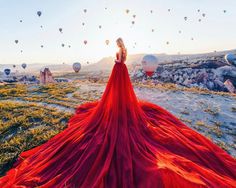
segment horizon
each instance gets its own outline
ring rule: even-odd
[[[159,53],[153,53],[150,55],[157,55],[174,56],[185,56],[204,55],[216,53],[226,53],[230,51],[236,51],[236,49],[228,49],[226,50],[213,52],[197,53],[193,53],[179,54],[175,54]],[[28,63],[28,65],[59,65],[63,64],[67,65],[71,65],[76,62],[58,63],[52,63],[48,62],[44,63],[36,62],[31,62],[33,63]],[[87,66],[98,63],[99,62],[106,58],[115,58],[115,56],[105,56],[107,57],[103,57],[97,61],[94,62],[90,62],[90,64],[85,64],[84,62],[83,66]],[[148,55],[144,53],[138,53],[136,54],[129,54],[128,57],[130,56],[143,55]],[[8,64],[0,64],[1,65],[21,65],[21,63],[10,63]]]
[[[236,29],[235,25],[236,13],[232,7],[236,7],[236,1],[230,0],[226,3],[218,0],[216,1],[209,0],[205,2],[195,2],[184,0],[169,0],[162,2],[159,0],[149,0],[144,2],[131,0],[125,1],[109,1],[103,0],[98,3],[94,0],[87,1],[79,0],[80,1],[73,0],[69,2],[61,0],[53,0],[49,2],[45,0],[38,2],[28,2],[24,0],[20,2],[16,0],[10,0],[6,2],[0,1],[0,23],[1,27],[0,34],[0,64],[20,64],[24,63],[33,64],[57,64],[79,62],[84,65],[88,62],[95,63],[105,57],[114,57],[117,50],[115,39],[121,36],[124,40],[130,55],[141,54],[152,54],[183,55],[200,54],[235,49],[236,37]],[[42,11],[42,15],[39,17],[36,11]],[[106,40],[109,40],[109,45],[104,44]],[[63,29],[62,33],[59,32],[59,27]],[[19,41],[17,44],[14,43],[15,39]],[[87,44],[82,44],[85,39]],[[187,20],[183,20],[186,15]],[[65,47],[60,46],[65,43]],[[125,12],[128,8],[129,12]],[[131,21],[135,21],[134,25]],[[43,44],[43,48],[39,47]],[[67,47],[71,44],[71,48]]]

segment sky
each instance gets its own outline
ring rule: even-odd
[[[122,37],[128,50],[128,54],[147,53],[147,54],[158,53],[176,54],[197,53],[201,53],[225,50],[235,49],[236,45],[236,0],[130,0],[0,0],[0,64],[40,63],[45,64],[51,63],[55,64],[79,62],[85,64],[88,62],[94,63],[104,57],[110,56],[114,56],[117,50],[116,41],[117,37]],[[39,17],[36,11],[41,11],[42,15]],[[59,33],[59,28],[63,28],[63,33]],[[109,39],[109,46],[104,42]],[[13,41],[19,40],[18,45]],[[187,22],[183,19],[187,16]],[[86,39],[87,45],[83,44]],[[128,8],[129,13],[125,12]],[[66,46],[62,47],[62,43]],[[87,10],[85,14],[84,9]],[[206,15],[204,18],[202,14]]]

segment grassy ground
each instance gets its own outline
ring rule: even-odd
[[[0,86],[0,175],[3,175],[11,166],[21,152],[42,144],[66,128],[67,123],[69,119],[73,114],[73,109],[84,102],[98,100],[101,96],[107,80],[101,80],[94,84],[94,80],[91,81],[85,80],[83,81],[75,81],[68,83],[62,83],[43,85],[25,85],[21,84]],[[218,119],[214,122],[214,126],[209,125],[209,120],[195,118],[192,111],[187,108],[182,107],[180,111],[176,111],[176,115],[189,126],[202,133],[210,139],[216,140],[218,145],[227,151],[229,146],[223,138],[226,133],[224,126],[224,122],[217,116],[221,117],[221,111],[217,108],[209,106],[205,106],[200,113],[208,114],[209,119]],[[203,95],[216,95],[224,97],[228,97],[229,96],[235,98],[235,94],[223,93],[219,93],[202,90],[195,88],[180,88],[173,84],[155,84],[147,82],[148,83],[136,83],[132,84],[137,88],[141,88],[140,93],[143,93],[146,88],[148,91],[146,96],[150,97],[149,92],[153,93],[152,89],[155,89],[154,101],[158,98],[157,89],[162,96],[162,91],[171,92],[175,98],[174,92],[178,91],[182,92],[193,93]],[[236,112],[236,107],[232,106],[230,110],[234,113]],[[168,102],[163,99],[165,106]],[[203,104],[198,104],[198,106],[205,105]],[[174,103],[170,100],[170,104]],[[159,104],[161,101],[157,101]]]
[[[44,107],[40,106],[36,104],[24,104],[16,102],[0,102],[0,166],[0,174],[2,174],[9,169],[13,162],[21,152],[42,144],[52,137],[57,134],[65,128],[66,128],[67,122],[69,118],[72,114],[65,112],[60,112],[54,108]]]

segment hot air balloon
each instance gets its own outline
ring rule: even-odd
[[[200,22],[201,22],[201,19],[197,20]]]
[[[136,18],[136,15],[133,15],[133,18]]]
[[[87,61],[87,64],[89,64],[89,61]]]
[[[166,44],[169,45],[169,41],[167,41]]]
[[[183,31],[179,30],[179,34],[183,33],[181,32]]]
[[[66,45],[63,43],[60,45],[63,47]]]
[[[59,28],[59,32],[62,33],[63,29],[61,28]]]
[[[42,24],[40,27],[43,28]]]
[[[194,40],[194,38],[191,38],[191,40]]]
[[[152,29],[152,33],[153,32],[156,30]]]
[[[152,76],[156,69],[157,69],[158,65],[158,60],[156,56],[152,55],[147,55],[143,57],[142,62],[142,67],[145,72],[148,76]]]
[[[196,10],[199,12],[200,12],[200,9]]]
[[[87,11],[87,9],[82,10],[84,11],[85,14]]]
[[[81,64],[77,62],[73,64],[73,68],[76,73],[78,73],[79,72],[81,68]]]
[[[103,26],[99,25],[99,29],[103,28],[101,27]]]
[[[201,15],[204,17],[207,15],[204,13]]]
[[[15,40],[15,42],[17,45],[19,41],[17,40]]]
[[[186,22],[188,18],[186,17],[184,17],[184,19]]]
[[[21,23],[24,21],[20,20]]]
[[[4,69],[4,73],[8,76],[10,74],[11,70],[7,68],[8,69]]]
[[[168,9],[169,12],[172,10]]]
[[[71,48],[71,45],[68,45],[69,48]]]
[[[85,24],[83,21],[82,25],[84,26]]]
[[[21,53],[23,53],[23,50],[21,50]]]
[[[42,45],[39,47],[43,48],[45,46]]]
[[[17,67],[15,66],[17,65],[13,65],[13,68]]]
[[[135,23],[135,21],[132,21],[133,26]]]
[[[109,45],[109,40],[107,40],[105,41],[106,45]]]
[[[225,13],[228,11],[224,10],[222,11]]]
[[[25,69],[27,65],[25,64],[27,63],[24,63],[21,65],[23,69]]]
[[[42,12],[41,11],[37,11],[37,15],[40,17],[42,14]]]
[[[87,40],[84,40],[84,44],[86,45],[87,44]]]
[[[130,11],[129,9],[126,9],[126,10],[127,15]]]
[[[151,15],[153,12],[153,10],[150,10]]]
[[[225,60],[226,60],[228,64],[236,66],[236,55],[235,55],[231,53],[225,55]]]

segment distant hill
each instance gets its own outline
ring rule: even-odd
[[[186,60],[190,61],[196,59],[203,59],[210,58],[218,56],[223,56],[228,53],[232,53],[236,54],[236,49],[232,50],[231,50],[216,52],[207,53],[197,54],[176,54],[172,55],[164,54],[152,54],[156,56],[157,56],[160,62],[160,63],[164,64],[179,60]],[[111,70],[113,66],[115,57],[105,57],[98,62],[87,66],[83,68],[87,71],[107,70]],[[140,64],[142,59],[146,54],[135,54],[133,55],[129,55],[126,63],[128,67],[132,65],[133,64]]]
[[[72,65],[73,64],[51,64],[45,65],[45,66],[39,63],[34,63],[36,64],[28,64],[27,68],[25,70],[20,66],[22,65],[17,65],[16,69],[13,68],[13,64],[11,65],[1,65],[0,63],[0,75],[2,74],[4,69],[7,68],[11,68],[13,72],[14,71],[17,70],[20,72],[30,73],[35,74],[39,74],[40,69],[44,67],[48,67],[51,71],[53,74],[62,73],[73,72]],[[211,58],[219,56],[223,56],[228,53],[232,53],[236,54],[236,49],[232,50],[222,51],[216,52],[197,54],[176,54],[172,55],[161,53],[163,54],[155,54],[158,58],[161,63],[165,64],[170,63],[174,61],[181,60],[186,60],[190,62],[197,59],[204,59]],[[91,64],[82,66],[81,72],[92,72],[109,71],[111,70],[114,64],[115,57],[109,56],[111,57],[105,57],[96,63]],[[142,59],[145,54],[133,54],[128,56],[126,64],[127,64],[128,68],[133,64],[140,64]]]

